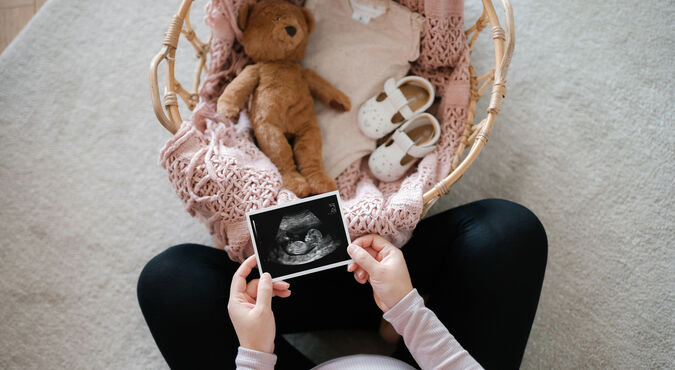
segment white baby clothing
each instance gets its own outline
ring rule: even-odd
[[[375,150],[375,140],[364,135],[359,128],[357,118],[359,106],[368,99],[382,90],[385,81],[391,77],[399,79],[406,75],[410,67],[409,62],[418,59],[420,40],[424,17],[390,0],[307,0],[304,6],[313,12],[316,23],[315,31],[310,35],[305,56],[301,63],[304,67],[312,69],[347,95],[351,101],[351,111],[342,113],[320,103],[315,103],[316,113],[322,136],[322,156],[327,173],[335,178],[352,163]]]

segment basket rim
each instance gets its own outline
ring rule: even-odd
[[[513,12],[510,0],[500,0],[504,9],[504,28],[502,28],[498,15],[491,0],[482,0],[483,12],[474,25],[464,32],[468,40],[469,56],[473,50],[478,35],[489,23],[493,40],[495,65],[490,71],[480,76],[475,76],[472,64],[470,68],[470,83],[471,95],[466,125],[460,144],[456,151],[449,174],[423,194],[423,217],[438,199],[449,193],[450,187],[459,180],[475,160],[486,144],[495,120],[500,110],[502,101],[505,97],[506,87],[506,74],[511,61],[515,44],[515,34]],[[198,101],[197,93],[211,42],[211,35],[205,43],[197,37],[190,23],[189,11],[194,0],[182,0],[178,12],[173,16],[164,38],[160,52],[151,60],[149,71],[149,78],[152,106],[158,120],[171,134],[175,134],[183,121],[178,108],[178,95],[184,100],[190,110],[194,109]],[[175,54],[181,33],[192,44],[196,51],[199,62],[196,69],[191,91],[186,90],[175,78]],[[477,124],[473,124],[476,104],[491,85],[492,88],[486,117]],[[158,66],[165,61],[167,65],[165,92],[163,102],[159,95],[158,74]],[[468,153],[464,154],[468,147]]]

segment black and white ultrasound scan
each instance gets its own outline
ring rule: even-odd
[[[335,191],[247,213],[248,223],[260,273],[269,272],[274,281],[283,280],[349,264],[351,260],[346,250],[350,240],[340,201],[339,193]]]

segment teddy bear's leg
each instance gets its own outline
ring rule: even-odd
[[[293,150],[294,150],[296,163],[301,174],[305,176],[313,194],[320,194],[338,189],[335,180],[328,175],[325,171],[322,160],[322,146],[320,129],[314,118],[313,122],[304,125],[302,130],[296,134]]]
[[[275,165],[282,175],[283,185],[294,193],[299,197],[304,197],[310,194],[311,188],[305,178],[296,170],[296,166],[293,157],[293,153],[290,145],[284,134],[280,128],[272,124],[259,123],[254,125],[254,132],[259,146],[261,150]]]

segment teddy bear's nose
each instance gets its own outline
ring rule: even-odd
[[[296,33],[297,31],[295,27],[291,26],[286,26],[285,29],[288,35],[290,35],[292,38]]]

